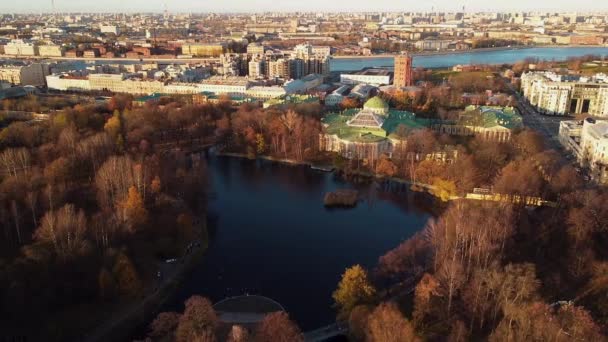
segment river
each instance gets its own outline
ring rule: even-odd
[[[565,60],[570,57],[579,57],[587,55],[593,55],[608,56],[608,47],[543,47],[539,48],[529,48],[521,49],[473,51],[460,53],[451,53],[432,55],[423,55],[415,56],[413,60],[414,67],[434,68],[449,67],[456,65],[477,64],[511,64],[525,59],[530,57],[542,60],[553,60],[560,61]],[[380,58],[370,58],[363,57],[359,58],[336,58],[331,60],[330,71],[352,71],[359,70],[366,67],[394,67],[394,58],[390,57]]]
[[[207,158],[211,193],[209,206],[210,226],[210,246],[203,260],[185,283],[168,309],[183,311],[183,300],[195,294],[205,296],[216,302],[226,297],[245,294],[260,294],[280,302],[304,331],[330,324],[335,320],[332,295],[345,268],[358,263],[370,268],[377,263],[379,257],[421,229],[432,215],[433,199],[423,194],[409,191],[402,186],[393,185],[389,191],[375,184],[353,186],[330,173],[313,170],[305,166],[292,166],[267,161],[211,156]],[[340,188],[357,188],[365,199],[352,209],[325,209],[322,200],[325,193]]]

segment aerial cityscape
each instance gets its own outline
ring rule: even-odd
[[[561,2],[540,1],[403,3],[385,0],[373,2],[228,1],[218,2],[32,0],[26,3],[2,2],[0,10],[0,342],[58,341],[229,342],[608,341],[608,4],[595,1]]]

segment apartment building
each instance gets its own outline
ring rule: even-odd
[[[207,44],[198,43],[194,44],[186,44],[182,45],[182,55],[189,55],[201,57],[218,57],[222,55],[222,54],[226,52],[226,48],[225,44],[221,43],[211,43]]]
[[[62,46],[58,45],[42,45],[38,47],[39,53],[40,56],[45,57],[60,57],[64,56],[65,50]]]
[[[29,43],[19,39],[16,40],[13,40],[7,43],[4,47],[4,52],[6,55],[23,56],[38,56],[38,46],[34,45],[33,43]]]
[[[528,100],[533,105],[540,111],[546,114],[559,115],[588,114],[599,117],[608,117],[608,75],[602,74],[597,74],[591,77],[560,75],[550,72],[530,72],[522,75],[521,80],[521,89],[523,94]]]
[[[562,121],[560,125],[559,140],[565,148],[573,153],[577,158],[579,165],[589,170],[591,178],[595,181],[602,184],[608,184],[608,121],[589,118],[582,121]]]
[[[16,85],[45,86],[45,77],[50,73],[48,64],[38,63],[33,63],[26,65],[10,65],[0,66],[0,79]]]

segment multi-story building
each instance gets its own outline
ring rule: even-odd
[[[84,51],[83,56],[85,58],[96,58],[100,56],[100,52],[99,50],[94,48],[95,49],[89,49]]]
[[[593,180],[603,184],[608,184],[608,121],[589,118],[582,121],[561,121],[560,128],[559,139],[566,149],[570,151],[576,156],[580,166],[587,168],[590,172],[590,175]]]
[[[45,77],[50,73],[48,65],[41,63],[33,63],[26,65],[12,65],[0,66],[0,79],[11,83],[15,85],[45,86]]]
[[[267,72],[267,77],[272,78],[282,78],[286,79],[290,77],[290,62],[286,59],[281,58],[276,60],[268,62],[266,70]]]
[[[521,80],[521,88],[522,92],[529,102],[533,105],[540,111],[546,114],[558,115],[579,114],[583,113],[600,117],[604,117],[608,116],[608,75],[602,74],[597,74],[591,77],[571,76],[558,75],[551,72],[531,72],[522,75]]]
[[[65,54],[65,50],[62,46],[52,44],[54,45],[42,45],[38,47],[39,51],[39,55],[43,57],[61,57]]]
[[[226,50],[226,45],[222,43],[210,43],[206,44],[200,43],[194,44],[186,44],[182,45],[182,54],[203,57],[218,57],[222,55]]]
[[[266,67],[266,62],[263,60],[253,59],[255,60],[250,61],[248,65],[248,73],[249,77],[254,78],[260,78],[264,76]]]
[[[291,64],[291,71],[290,78],[300,78],[309,74],[317,73],[318,74],[325,75],[329,74],[330,53],[331,51],[329,47],[321,46],[315,47],[309,44],[300,44],[295,47],[291,56],[290,62]]]
[[[385,69],[380,69],[370,68],[358,72],[340,75],[340,82],[343,84],[353,85],[356,84],[368,84],[378,86],[383,85],[387,85],[391,84],[392,80],[392,73]]]
[[[122,83],[125,78],[123,74],[90,74],[89,77],[90,89],[94,90],[107,91],[118,92],[118,89],[123,89]]]
[[[214,76],[209,78],[202,81],[199,85],[199,89],[203,92],[210,92],[216,94],[225,94],[233,96],[246,96],[247,89],[251,86],[251,82],[245,77],[226,77]]]
[[[6,44],[4,48],[6,55],[25,56],[38,56],[38,46],[34,45],[33,43],[29,43],[19,39],[13,40]]]
[[[91,91],[91,86],[88,77],[84,76],[57,75],[56,75],[50,75],[46,77],[47,87],[51,89],[63,91],[74,91],[78,92],[87,91]]]
[[[246,89],[246,95],[252,98],[257,99],[269,99],[279,97],[286,95],[286,91],[285,88],[278,86],[270,86],[272,87],[264,86],[254,86]]]
[[[407,54],[403,54],[395,57],[394,64],[394,79],[393,83],[395,87],[401,88],[411,86],[413,83],[413,75],[412,71],[413,65],[413,58]]]
[[[250,55],[254,56],[259,55],[264,55],[265,51],[265,47],[263,45],[254,42],[247,45],[247,54]]]
[[[448,49],[452,41],[448,40],[430,39],[426,39],[424,40],[420,40],[415,43],[415,45],[416,49],[421,50],[429,51],[432,50],[441,50]]]
[[[114,25],[101,25],[100,28],[101,33],[105,33],[109,34],[110,33],[115,35],[119,35],[121,31],[119,27]]]
[[[248,66],[247,57],[248,56],[234,53],[225,53],[220,56],[220,65],[216,68],[216,72],[220,75],[229,76],[242,76],[247,75]]]

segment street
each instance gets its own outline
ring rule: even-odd
[[[518,101],[518,105],[517,107],[521,114],[523,122],[525,126],[537,131],[543,135],[548,146],[553,149],[558,150],[562,148],[558,138],[560,122],[566,120],[572,120],[572,118],[565,116],[553,116],[543,115],[537,112],[533,106],[529,104],[529,102],[515,90],[513,86],[509,84],[509,87],[512,91]]]

